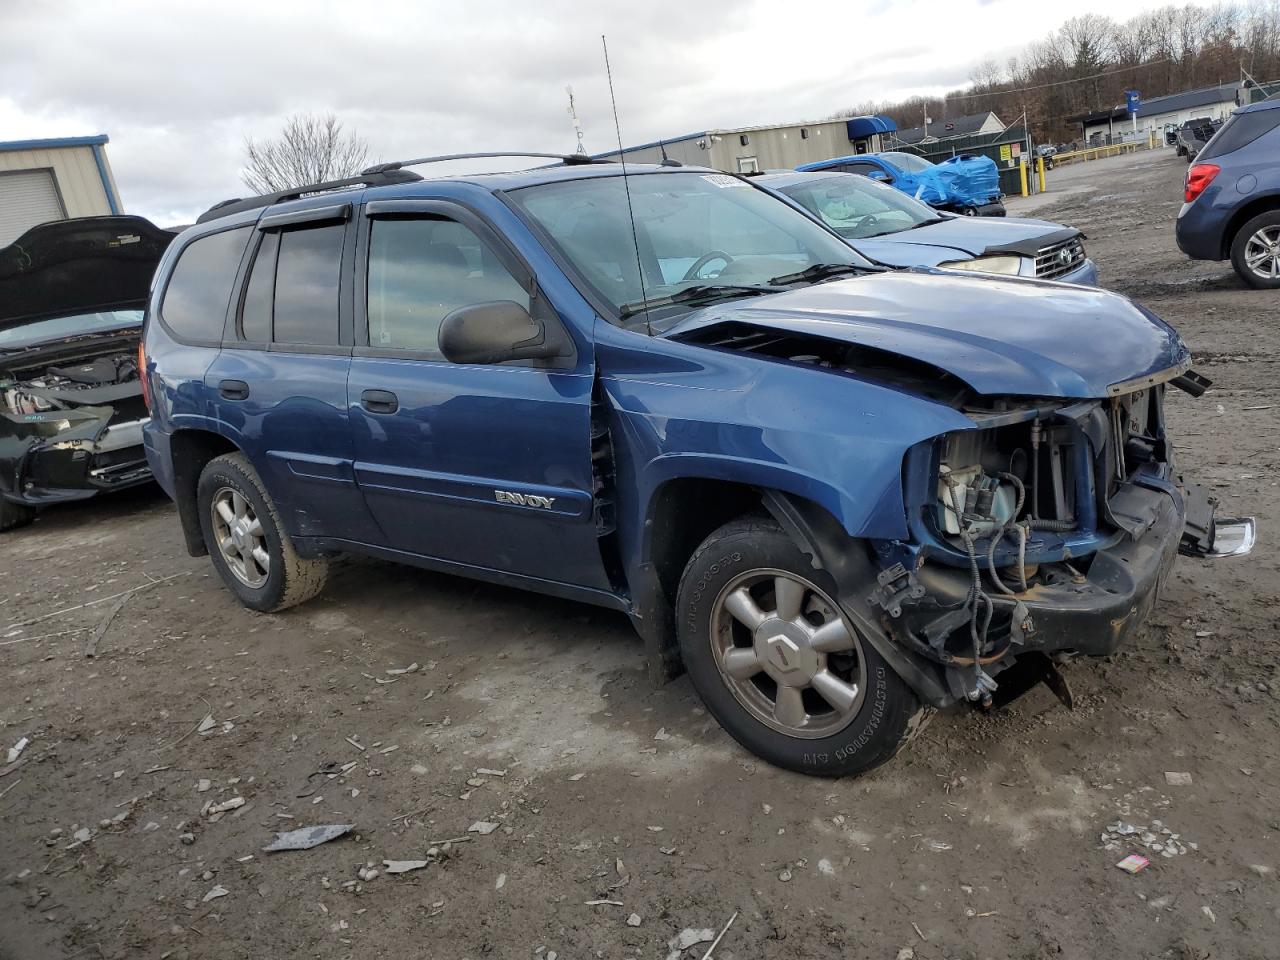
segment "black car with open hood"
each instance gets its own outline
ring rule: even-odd
[[[137,216],[110,216],[55,221],[33,227],[0,252],[0,531],[27,523],[41,505],[90,497],[103,490],[118,489],[147,481],[150,477],[142,445],[142,428],[148,417],[137,357],[144,307],[156,265],[175,234]]]

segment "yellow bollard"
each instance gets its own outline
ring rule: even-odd
[[[1046,185],[1045,162],[1044,157],[1037,157],[1037,168],[1039,192],[1042,193],[1046,191]]]
[[[1019,164],[1021,192],[1021,196],[1025,197],[1029,195],[1028,186],[1027,164],[1024,162]]]

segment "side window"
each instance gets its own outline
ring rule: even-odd
[[[241,314],[241,337],[251,343],[268,343],[271,338],[272,310],[277,257],[280,234],[274,231],[264,233],[255,256]]]
[[[272,339],[275,343],[302,345],[336,345],[339,341],[339,283],[346,224],[333,224],[326,226],[287,230],[280,233],[276,268]]]
[[[463,306],[507,299],[530,309],[529,295],[473,231],[457,221],[434,218],[374,219],[371,226],[367,283],[367,310],[370,348],[411,351],[441,358],[438,341],[441,322],[450,313]]]
[[[196,239],[183,250],[168,282],[160,308],[160,315],[165,325],[178,337],[204,341],[221,341],[226,312],[241,259],[253,228],[245,227],[221,232]]]
[[[895,178],[888,172],[875,164],[865,163],[859,163],[854,165],[852,172],[863,175],[882,182],[891,183]]]

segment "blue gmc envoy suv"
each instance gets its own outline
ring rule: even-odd
[[[226,585],[249,608],[276,612],[318,593],[331,556],[348,550],[597,604],[626,613],[645,640],[650,676],[658,683],[685,669],[710,711],[744,746],[781,767],[828,776],[860,772],[892,758],[935,709],[963,703],[993,708],[1043,681],[1070,703],[1058,664],[1073,656],[1111,654],[1146,618],[1179,549],[1202,557],[1246,552],[1253,544],[1253,521],[1216,521],[1211,501],[1176,474],[1163,411],[1166,387],[1205,390],[1177,333],[1151,313],[1114,293],[1037,280],[878,268],[786,201],[740,177],[698,168],[622,166],[572,156],[538,170],[425,179],[404,168],[438,158],[379,165],[356,178],[216,206],[173,242],[156,270],[140,359],[152,418],[143,433],[151,468],[174,501],[191,555],[208,553]]]

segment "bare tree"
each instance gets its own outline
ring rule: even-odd
[[[347,132],[334,115],[296,114],[288,118],[279,137],[260,141],[245,137],[246,167],[241,172],[241,180],[254,192],[262,194],[319,182],[352,176],[368,165],[369,151],[367,142],[355,132]]]

